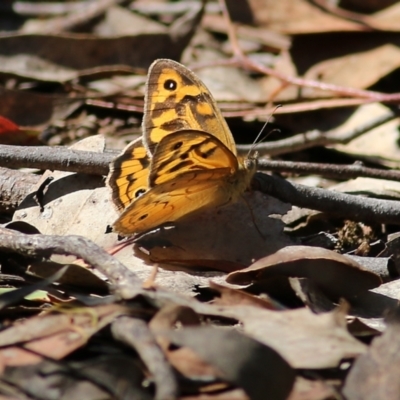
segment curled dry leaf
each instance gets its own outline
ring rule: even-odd
[[[90,293],[98,293],[105,294],[108,290],[108,286],[105,281],[101,279],[91,271],[88,269],[76,264],[69,264],[66,272],[59,281],[60,283],[83,289]],[[42,261],[31,264],[28,268],[29,273],[37,277],[46,278],[60,270],[65,265],[49,261]]]
[[[265,295],[261,298],[257,297],[242,290],[237,289],[225,286],[212,281],[210,281],[210,287],[218,292],[220,296],[214,299],[213,304],[224,306],[247,305],[273,310],[280,308],[272,299]]]
[[[279,250],[275,253],[261,259],[256,262],[249,267],[242,270],[233,272],[228,275],[226,279],[228,283],[237,284],[248,284],[261,281],[275,276],[298,277],[310,278],[324,293],[333,298],[349,297],[380,285],[381,281],[379,276],[365,269],[355,261],[350,258],[332,251],[321,248],[302,246],[290,246]]]

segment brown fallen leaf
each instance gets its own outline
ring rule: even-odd
[[[39,362],[48,357],[59,360],[85,344],[92,335],[108,324],[116,317],[126,312],[126,308],[116,304],[111,304],[88,308],[84,307],[80,308],[60,310],[60,314],[46,314],[34,317],[15,324],[7,329],[0,332],[0,364],[3,369],[7,366],[25,365]]]
[[[273,348],[286,359],[293,368],[309,369],[332,368],[337,367],[343,359],[355,358],[367,351],[367,346],[350,335],[346,327],[346,311],[340,307],[332,312],[317,315],[305,308],[293,310],[273,311],[250,306],[216,307],[200,303],[189,305],[199,314],[231,318],[241,322],[245,333],[251,337]]]
[[[233,272],[228,275],[226,279],[228,283],[237,284],[247,284],[264,280],[274,276],[299,277],[304,277],[311,280],[327,295],[334,298],[349,297],[380,285],[381,281],[379,276],[365,269],[353,259],[329,250],[321,248],[302,246],[288,246],[272,254],[257,261],[249,267],[242,270]]]

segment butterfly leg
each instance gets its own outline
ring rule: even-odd
[[[151,273],[147,279],[143,282],[142,287],[144,289],[155,290],[156,288],[156,284],[155,282],[158,271],[158,263],[155,263],[151,272]]]
[[[252,221],[256,229],[264,241],[266,238],[261,231],[258,226],[256,222],[254,214],[252,209],[250,206],[250,205],[246,199],[243,195],[240,195],[240,198],[244,201],[246,205],[249,210]]]

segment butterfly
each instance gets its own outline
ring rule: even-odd
[[[186,216],[208,209],[217,208],[237,201],[250,184],[256,169],[256,160],[251,158],[242,158],[237,155],[234,139],[209,90],[192,71],[177,62],[167,59],[158,59],[149,68],[145,92],[145,106],[142,126],[143,138],[129,144],[111,164],[107,183],[111,189],[113,202],[122,213],[113,225],[113,231],[125,236],[147,232],[167,223],[173,223]]]

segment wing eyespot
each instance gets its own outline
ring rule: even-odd
[[[171,79],[167,79],[164,83],[164,89],[170,91],[175,91],[177,88],[177,82],[175,80]]]
[[[147,218],[148,216],[148,214],[144,214],[142,215],[137,219],[140,221],[141,221]]]
[[[144,194],[146,191],[145,189],[141,188],[142,189],[138,189],[135,193],[135,198],[137,198]]]
[[[174,145],[172,148],[172,150],[177,150],[182,147],[183,143],[181,140],[180,142],[178,142],[175,144]]]
[[[180,157],[181,160],[185,160],[190,156],[186,153],[183,153]]]

